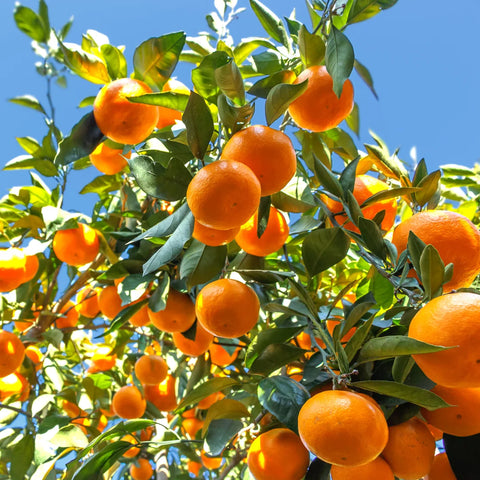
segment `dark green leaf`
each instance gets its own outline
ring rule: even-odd
[[[368,19],[376,15],[381,11],[389,8],[396,4],[398,0],[353,0],[353,2],[346,22],[350,24],[363,21]]]
[[[414,176],[412,181],[412,185],[414,186],[418,186],[418,185],[422,179],[426,177],[428,174],[426,163],[424,159],[422,158],[415,168]]]
[[[180,278],[187,280],[187,284],[189,288],[200,284],[206,283],[211,280],[223,270],[227,256],[227,248],[225,244],[217,247],[208,246],[197,240],[193,240],[183,257],[180,266]]]
[[[345,192],[348,190],[353,192],[355,184],[356,173],[356,169],[358,164],[359,158],[358,158],[348,163],[346,167],[341,174],[339,180],[343,190]]]
[[[239,385],[238,381],[232,378],[224,377],[217,377],[209,379],[187,394],[178,405],[176,410],[181,410],[191,405],[195,405],[203,399],[213,393],[225,390],[226,388],[230,389],[235,386]]]
[[[298,43],[300,55],[305,66],[309,67],[313,65],[320,65],[324,62],[326,47],[324,41],[320,36],[310,33],[303,24],[301,26],[298,35]]]
[[[368,320],[357,328],[345,347],[345,353],[349,362],[351,362],[360,348],[363,344],[369,333],[375,317],[375,314],[372,314],[369,320]]]
[[[288,35],[283,24],[279,18],[268,8],[258,0],[250,0],[250,5],[266,32],[275,40],[285,46],[288,46]]]
[[[258,210],[257,234],[257,238],[261,238],[267,226],[269,218],[271,202],[271,196],[261,197],[260,204]]]
[[[297,421],[299,412],[304,403],[311,397],[307,389],[291,378],[283,376],[273,376],[261,380],[257,389],[257,394],[260,404],[273,415],[283,424],[292,430],[298,433],[298,426]]]
[[[175,32],[157,37],[151,38],[145,41],[137,47],[134,53],[133,60],[136,78],[144,81],[151,86],[157,88],[159,92],[170,77],[176,66],[181,52],[185,44],[186,36],[185,32]]]
[[[394,359],[394,362],[392,368],[392,374],[393,380],[400,383],[404,383],[412,368],[415,364],[415,360],[410,356],[399,356]]]
[[[30,8],[17,4],[14,9],[13,15],[17,26],[20,30],[34,40],[40,42],[47,42],[50,33],[49,26],[44,24],[41,17],[38,15]]]
[[[213,456],[220,456],[225,447],[242,428],[243,424],[240,420],[224,419],[219,419],[211,421],[205,439],[206,450]]]
[[[404,400],[429,410],[434,410],[449,406],[446,402],[437,395],[430,391],[421,388],[385,380],[372,380],[368,381],[353,382],[351,386],[396,398]]]
[[[186,167],[178,160],[174,158],[170,160],[166,169],[156,162],[149,155],[134,155],[128,161],[132,173],[137,181],[139,187],[149,195],[163,200],[174,201],[184,198],[189,184],[192,178],[190,173]]]
[[[371,252],[383,260],[386,260],[387,252],[387,248],[380,228],[373,220],[367,219],[363,217],[358,217],[358,225],[363,239],[365,243]]]
[[[231,59],[228,63],[217,68],[214,73],[217,85],[224,94],[237,105],[243,105],[245,101],[245,90],[242,76],[236,63]]]
[[[394,357],[405,355],[428,353],[444,350],[447,347],[433,345],[402,335],[392,335],[388,336],[374,338],[366,342],[361,351],[357,362],[362,363]]]
[[[324,186],[327,191],[335,195],[340,198],[342,198],[344,194],[343,189],[339,181],[336,176],[332,173],[330,169],[325,166],[323,162],[322,162],[314,155],[314,167],[316,177],[320,184]]]
[[[109,334],[118,330],[136,313],[148,302],[145,300],[126,307],[121,310],[110,323],[109,327],[99,335],[95,338],[100,338],[109,335]]]
[[[424,242],[411,230],[408,237],[407,246],[409,257],[413,265],[416,272],[421,276],[420,258],[426,246],[425,242]]]
[[[265,105],[265,112],[267,123],[269,126],[282,115],[286,112],[290,103],[300,96],[306,89],[308,81],[306,80],[297,84],[286,84],[284,83],[275,85],[268,93]]]
[[[346,255],[350,245],[350,238],[345,234],[341,228],[335,227],[326,229],[319,229],[312,232],[305,237],[302,248],[302,255],[304,263],[310,276],[314,276],[320,273],[341,261]]]
[[[117,47],[107,44],[103,44],[100,48],[102,55],[105,60],[108,72],[112,80],[123,78],[127,78],[127,63],[125,58],[122,52]]]
[[[443,437],[443,441],[450,465],[457,480],[477,480],[479,468],[478,463],[478,453],[480,450],[480,434],[478,434],[466,437],[459,437],[444,433]]]
[[[372,93],[377,100],[378,100],[378,95],[374,87],[373,79],[368,69],[356,59],[355,59],[354,63],[354,67],[357,73],[369,88]]]
[[[250,372],[260,374],[267,376],[274,371],[301,357],[304,353],[304,350],[289,344],[270,344],[264,349],[252,364],[251,367]]]
[[[442,294],[442,285],[444,281],[444,276],[445,266],[438,252],[433,245],[428,244],[424,249],[421,254],[419,262],[422,282],[427,299],[431,299]]]
[[[204,99],[193,91],[190,95],[185,111],[182,118],[187,130],[187,139],[189,147],[196,158],[203,159],[206,152],[214,131],[214,124],[212,115]]]
[[[352,45],[346,36],[333,25],[327,40],[325,60],[327,70],[333,79],[333,89],[338,98],[342,92],[344,83],[350,75],[354,66],[354,53]]]
[[[144,275],[154,272],[159,268],[177,257],[183,250],[184,245],[191,237],[193,231],[194,221],[193,215],[189,212],[183,219],[177,228],[162,247],[154,253],[144,265],[143,270]]]
[[[167,274],[163,274],[160,281],[158,285],[153,292],[149,299],[148,304],[149,308],[154,312],[157,312],[165,309],[166,305],[167,298],[170,286],[170,278]]]
[[[89,155],[100,143],[104,136],[96,124],[92,111],[81,119],[72,129],[69,136],[64,138],[59,145],[59,149],[55,158],[55,164],[66,165]]]
[[[21,95],[23,96],[19,96],[9,99],[10,102],[30,108],[38,111],[46,115],[46,113],[43,107],[38,100],[34,96],[30,95]]]
[[[34,435],[26,434],[13,448],[9,449],[9,460],[11,461],[10,474],[12,480],[23,480],[31,465],[34,456],[35,444]]]
[[[226,398],[215,402],[208,410],[204,421],[203,432],[207,431],[208,428],[212,421],[220,419],[235,419],[240,420],[249,416],[249,412],[246,406],[238,400]]]

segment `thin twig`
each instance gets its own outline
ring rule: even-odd
[[[225,480],[229,473],[244,459],[247,455],[246,451],[236,451],[235,455],[233,456],[231,460],[223,469],[217,479],[218,480]]]
[[[32,417],[33,419],[32,415],[25,411],[21,409],[2,403],[0,403],[0,409],[3,408],[5,408],[23,415],[31,419]]]

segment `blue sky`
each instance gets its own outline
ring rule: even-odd
[[[480,151],[480,136],[477,132],[477,115],[480,105],[478,56],[480,4],[477,0],[464,0],[459,7],[445,0],[433,1],[399,0],[395,6],[372,19],[349,27],[345,32],[354,46],[356,57],[371,70],[379,97],[378,102],[359,78],[353,73],[356,100],[360,107],[361,133],[358,145],[373,142],[368,132],[372,130],[386,141],[391,151],[400,147],[400,158],[410,162],[410,149],[416,146],[418,159],[424,157],[430,170],[447,163],[459,163],[472,167],[478,159]],[[126,45],[126,56],[130,63],[136,45],[150,37],[181,30],[192,36],[206,29],[205,14],[213,10],[213,0],[193,0],[158,1],[150,0],[83,0],[79,2],[59,0],[47,0],[53,25],[58,29],[73,15],[75,20],[68,38],[70,42],[80,43],[82,33],[91,28],[108,35],[113,45]],[[31,50],[28,38],[16,29],[12,14],[15,1],[1,0],[0,5],[0,39],[2,46],[1,92],[0,101],[3,118],[0,136],[3,149],[0,165],[23,152],[15,140],[15,136],[32,136],[40,139],[45,131],[41,114],[7,102],[8,98],[28,93],[36,95],[43,102],[45,98],[45,84],[33,69],[36,58]],[[60,127],[66,133],[86,111],[76,107],[81,99],[98,91],[99,86],[68,75],[69,89],[54,88],[53,95]],[[264,34],[254,14],[248,11],[241,14],[231,27],[236,42],[244,37]],[[304,2],[300,0],[264,0],[280,17],[288,16],[295,7],[298,19],[310,26]],[[11,185],[28,182],[27,172],[1,172],[0,195],[4,194]],[[85,184],[96,173],[83,171],[76,176],[70,188]],[[178,67],[177,76],[185,83],[190,84],[189,67]],[[23,4],[37,9],[38,1],[24,0]],[[248,0],[239,0],[239,6],[248,6]]]

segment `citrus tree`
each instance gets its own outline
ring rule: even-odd
[[[80,101],[86,113],[68,133],[59,130],[49,89],[46,104],[31,95],[13,97],[10,101],[40,112],[46,125],[44,138],[19,137],[24,154],[6,163],[5,170],[29,170],[31,183],[9,189],[0,201],[0,280],[2,323],[0,338],[0,478],[19,480],[193,478],[280,480],[402,479],[477,478],[474,464],[480,432],[480,299],[475,278],[480,271],[480,242],[478,210],[479,171],[451,164],[430,172],[422,159],[413,171],[376,135],[365,145],[357,145],[359,118],[351,76],[353,69],[375,94],[369,70],[356,59],[347,28],[395,5],[396,0],[307,1],[309,18],[281,17],[257,0],[248,5],[264,29],[264,37],[231,38],[228,25],[244,8],[234,0],[214,0],[215,10],[207,16],[209,31],[192,37],[183,32],[168,32],[139,44],[130,59],[103,34],[89,29],[76,43],[66,42],[70,23],[59,29],[51,27],[46,1],[39,0],[38,12],[17,3],[13,15],[18,28],[30,38],[48,86],[66,71],[98,86],[97,94]],[[68,177],[83,168],[99,172],[79,193],[97,195],[92,208],[64,209]],[[192,66],[190,78],[175,79],[178,62]]]

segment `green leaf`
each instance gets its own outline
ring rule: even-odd
[[[30,108],[40,112],[46,115],[46,111],[45,110],[38,100],[38,99],[31,95],[21,95],[23,96],[19,96],[9,99],[10,102]]]
[[[353,0],[353,2],[347,18],[347,23],[350,24],[363,21],[368,19],[376,15],[381,11],[389,8],[395,5],[398,0]]]
[[[422,206],[429,202],[438,190],[441,177],[441,170],[437,170],[422,178],[415,186],[421,189],[413,194],[415,201],[419,206]]]
[[[218,96],[217,104],[221,121],[226,128],[230,130],[232,134],[240,130],[250,123],[251,120],[255,111],[254,103],[248,103],[240,107],[231,104],[231,103],[223,93]]]
[[[266,347],[251,365],[250,372],[256,374],[260,374],[267,376],[274,371],[301,357],[304,353],[304,350],[289,344],[271,344]]]
[[[336,153],[345,160],[353,160],[358,157],[359,154],[355,143],[349,134],[340,128],[336,127],[319,134],[329,149]]]
[[[257,394],[260,404],[279,420],[283,424],[292,430],[298,433],[298,415],[300,410],[303,405],[310,397],[308,390],[296,381],[288,377],[282,376],[273,376],[261,380],[257,389]]]
[[[239,42],[234,48],[234,57],[237,64],[240,65],[250,56],[253,51],[262,46],[268,49],[274,49],[275,45],[271,42],[263,38],[259,37],[249,37],[241,40]]]
[[[249,88],[248,93],[254,96],[263,98],[267,98],[268,94],[273,87],[279,84],[292,84],[296,77],[295,73],[291,70],[282,70],[282,71],[274,73],[257,81]]]
[[[394,300],[394,295],[395,289],[392,283],[386,278],[381,275],[377,272],[375,272],[370,282],[370,290],[373,294],[378,305],[384,309],[389,308],[392,304]]]
[[[215,73],[216,69],[229,63],[230,59],[229,55],[223,51],[216,51],[204,57],[199,66],[192,70],[192,81],[196,91],[203,97],[214,104],[220,91],[216,82]]]
[[[59,149],[54,160],[56,164],[65,165],[69,164],[84,157],[89,155],[100,143],[104,136],[96,124],[93,112],[90,112],[81,119],[72,129],[69,136],[64,138],[59,145]]]
[[[241,429],[242,429],[243,425],[242,421],[229,419],[215,419],[210,424],[205,439],[204,447],[207,452],[213,456],[219,456],[226,446]]]
[[[315,175],[320,184],[324,186],[327,192],[329,192],[335,195],[340,198],[344,197],[344,192],[342,187],[339,181],[336,176],[332,173],[330,169],[325,166],[324,163],[319,160],[314,153],[314,167]]]
[[[345,353],[349,362],[351,362],[360,348],[363,344],[369,333],[372,325],[375,318],[375,314],[372,314],[370,318],[364,323],[357,328],[345,347]]]
[[[203,399],[209,396],[210,394],[232,388],[234,386],[240,385],[238,381],[232,378],[226,377],[217,377],[209,379],[197,387],[185,396],[179,404],[176,410],[179,411],[191,405],[195,405]]]
[[[378,95],[374,87],[374,84],[373,79],[368,69],[356,59],[355,59],[354,63],[354,67],[357,73],[360,77],[365,83],[368,87],[376,99],[378,100]]]
[[[160,106],[173,109],[175,110],[184,111],[188,103],[189,95],[186,94],[168,91],[169,92],[164,92],[150,93],[133,97],[129,97],[129,101],[133,103],[140,103]]]
[[[360,117],[359,108],[357,103],[354,103],[354,106],[352,110],[345,120],[348,126],[359,138],[360,134]]]
[[[355,184],[356,173],[356,169],[358,164],[359,158],[356,159],[348,163],[344,170],[342,172],[339,180],[341,185],[344,192],[349,191],[353,192]]]
[[[96,193],[100,196],[110,192],[119,190],[122,186],[123,182],[119,176],[109,175],[102,175],[93,179],[92,181],[85,185],[79,193],[82,194],[92,193]]]
[[[148,39],[139,45],[134,52],[133,61],[135,73],[135,77],[145,82],[152,87],[156,87],[160,91],[173,72],[177,64],[181,52],[185,44],[186,36],[185,32],[175,32],[172,33]]]
[[[418,191],[417,187],[399,187],[393,188],[387,190],[381,191],[373,195],[366,200],[361,204],[361,209],[369,205],[386,200],[393,198],[401,197],[410,193]]]
[[[14,9],[13,15],[17,26],[21,31],[37,42],[45,42],[48,40],[50,32],[49,25],[45,25],[41,17],[38,15],[30,8],[17,4]]]
[[[70,424],[63,427],[50,439],[50,442],[60,447],[65,448],[71,447],[78,448],[84,448],[89,444],[88,440],[86,436],[78,426]]]
[[[180,161],[175,158],[170,159],[166,169],[147,155],[134,155],[128,161],[131,171],[135,178],[140,188],[148,194],[156,198],[169,201],[174,201],[179,200],[185,197],[188,185],[192,177],[189,171]]]
[[[386,380],[370,380],[366,381],[352,382],[351,386],[365,390],[401,399],[427,409],[428,410],[435,410],[439,408],[442,408],[450,406],[446,402],[437,395],[432,392],[419,387],[416,387]]]
[[[275,40],[285,46],[289,46],[288,35],[282,22],[278,16],[258,0],[250,0],[250,5],[266,32]]]
[[[227,246],[225,245],[214,247],[208,246],[194,239],[189,247],[184,254],[180,266],[180,279],[187,279],[187,284],[189,288],[201,284],[206,283],[211,280],[221,272],[224,267],[227,256]]]
[[[237,400],[226,398],[218,401],[209,408],[206,415],[202,431],[205,433],[210,425],[212,421],[220,419],[232,419],[241,420],[241,419],[249,416],[249,412],[247,408],[244,404]]]
[[[270,196],[264,196],[266,197],[261,197],[259,206],[257,212],[258,216],[257,220],[257,237],[260,238],[264,233],[268,223],[270,211],[271,204],[271,200]]]
[[[9,459],[11,462],[10,470],[11,480],[23,480],[31,465],[34,456],[35,444],[34,436],[25,433],[25,436],[9,450]]]
[[[373,220],[367,219],[363,217],[358,217],[358,225],[363,239],[365,243],[371,252],[383,260],[386,260],[387,254],[387,248],[380,228]]]
[[[393,380],[400,383],[404,383],[410,372],[415,364],[415,360],[410,356],[399,356],[394,359],[394,362],[392,368],[392,374]]]
[[[405,355],[428,353],[440,351],[446,349],[446,347],[429,344],[403,335],[392,335],[388,336],[374,338],[365,343],[360,352],[358,363],[363,363]]]
[[[323,62],[325,57],[326,47],[324,41],[320,36],[310,33],[304,25],[302,24],[299,31],[298,42],[299,50],[302,61],[307,68],[313,65],[321,65]]]
[[[194,222],[194,218],[190,211],[188,212],[176,229],[163,246],[153,254],[143,267],[143,274],[146,275],[155,271],[172,260],[174,260],[183,250],[184,245],[191,237],[193,230]]]
[[[193,91],[190,95],[185,111],[182,118],[185,124],[187,133],[187,141],[190,148],[195,157],[199,159],[203,159],[214,132],[214,124],[211,112],[203,98]]]
[[[424,250],[426,246],[425,242],[424,242],[412,231],[410,231],[408,236],[407,245],[408,254],[411,261],[417,274],[419,274],[421,279],[421,272],[420,261],[421,255]]]
[[[118,330],[136,313],[148,302],[145,300],[126,307],[121,310],[110,323],[107,329],[97,336],[96,338],[100,338],[108,335]],[[92,377],[87,377],[88,380]]]
[[[237,64],[231,58],[228,63],[217,68],[214,73],[216,82],[222,92],[237,105],[243,105],[245,101],[245,89],[243,79]]]
[[[305,237],[302,247],[302,257],[306,268],[310,276],[314,276],[320,273],[341,261],[347,254],[350,244],[350,239],[340,227],[333,227],[335,228],[319,229],[312,232]]]
[[[327,40],[325,58],[327,71],[333,77],[333,89],[338,98],[342,92],[344,83],[350,75],[354,66],[354,50],[348,38],[339,30],[333,26]]]
[[[112,80],[126,78],[128,73],[127,68],[127,63],[124,55],[121,50],[114,46],[108,44],[104,44],[100,46],[100,50],[105,60],[108,72]]]
[[[421,254],[419,262],[422,282],[427,299],[431,299],[442,294],[442,286],[444,279],[445,266],[438,252],[433,245],[428,244],[424,249]]]
[[[47,159],[42,159],[33,157],[26,155],[21,155],[7,162],[2,170],[8,171],[8,170],[31,169],[35,169],[41,174],[48,177],[52,177],[58,175],[58,171],[54,163]]]
[[[269,126],[282,115],[286,112],[290,103],[300,96],[307,88],[308,79],[298,84],[289,84],[284,83],[275,85],[268,93],[265,105],[265,112],[267,123]]]

